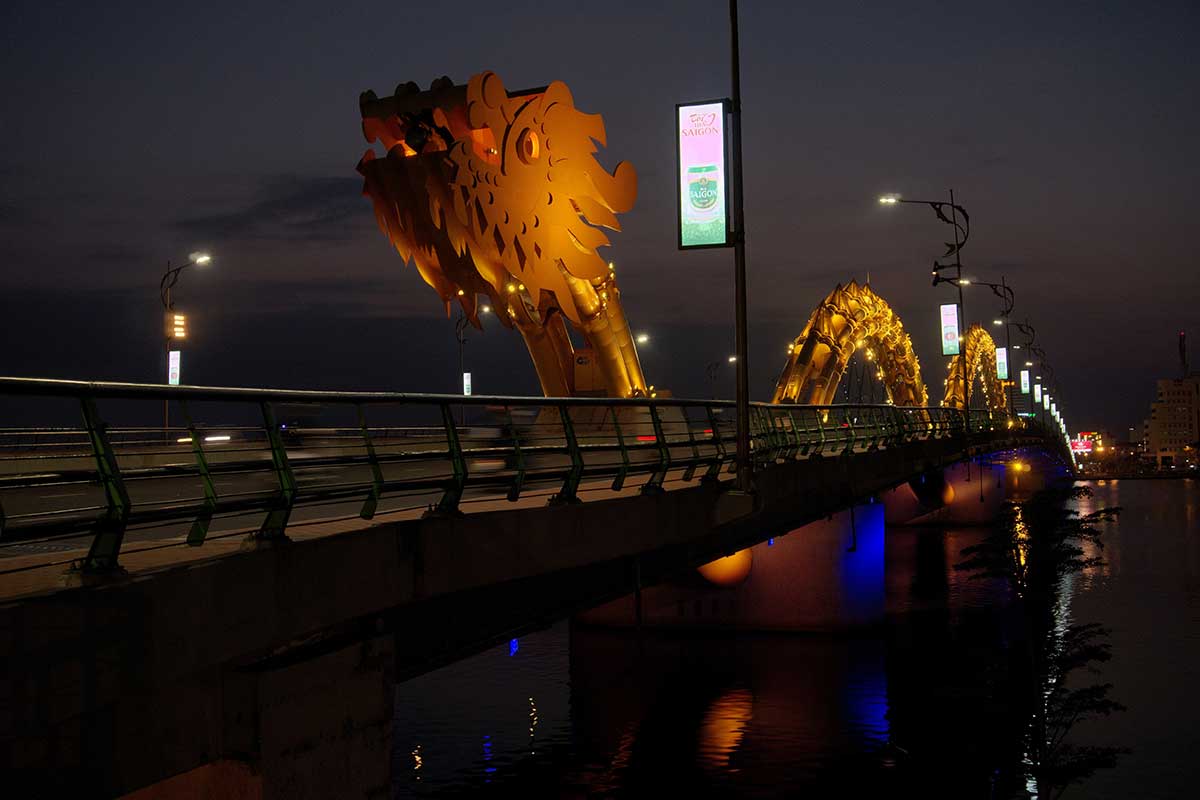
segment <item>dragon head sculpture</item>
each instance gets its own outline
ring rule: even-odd
[[[619,296],[608,261],[598,251],[611,243],[602,229],[621,230],[616,215],[632,208],[636,195],[636,171],[623,161],[610,173],[596,161],[597,144],[606,143],[602,118],[577,111],[567,85],[557,81],[541,89],[509,93],[495,73],[485,72],[456,87],[447,77],[435,81],[426,93],[412,83],[399,86],[393,96],[381,99],[367,91],[360,100],[365,138],[387,151],[382,159],[369,149],[357,165],[380,226],[405,261],[411,261],[447,307],[456,299],[471,322],[479,327],[477,297],[489,297],[505,326],[517,325],[525,336],[545,385],[546,354],[535,352],[535,343],[560,314],[582,331],[599,353],[600,361],[628,375],[606,375],[611,393],[625,395],[645,388],[623,314],[606,312]],[[550,331],[557,352],[570,345],[564,331]]]
[[[540,91],[509,95],[496,74],[487,71],[470,79],[461,104],[364,119],[364,135],[384,146],[388,157],[378,162],[374,151],[368,150],[359,164],[380,225],[404,259],[414,261],[423,278],[447,302],[482,289],[497,300],[515,278],[537,299],[543,289],[562,300],[568,297],[562,274],[589,281],[608,277],[607,261],[596,250],[611,243],[600,227],[621,230],[615,214],[630,210],[636,196],[636,172],[631,164],[622,161],[611,175],[595,159],[596,143],[605,144],[602,118],[577,111],[567,85],[557,81]],[[441,239],[448,239],[456,256],[443,265]],[[395,99],[420,95],[411,84],[400,88]],[[578,323],[569,302],[559,302],[565,313]],[[455,89],[444,79],[430,91]],[[372,94],[363,106],[378,102]],[[472,270],[488,285],[481,287]],[[461,262],[469,254],[470,265]]]

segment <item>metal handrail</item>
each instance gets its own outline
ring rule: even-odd
[[[0,536],[7,539],[92,533],[93,541],[82,570],[115,569],[125,532],[130,524],[192,521],[187,544],[202,545],[215,515],[253,511],[265,514],[257,538],[282,538],[296,505],[362,499],[360,517],[372,519],[384,497],[415,493],[438,496],[430,511],[456,515],[467,491],[493,490],[513,502],[534,485],[557,487],[551,503],[575,503],[587,479],[611,478],[611,490],[623,489],[629,476],[645,475],[642,492],[659,492],[671,472],[684,481],[712,481],[734,469],[733,421],[721,417],[734,401],[675,398],[554,398],[180,386],[0,377],[0,396],[69,398],[81,403],[82,427],[53,429],[0,428]],[[885,449],[918,440],[968,437],[963,414],[955,409],[883,405],[811,406],[753,403],[751,418],[752,457],[756,465]],[[103,418],[97,402],[142,400],[177,402],[187,425],[168,429],[113,426]],[[353,410],[355,424],[288,428],[276,418],[279,405]],[[259,423],[202,427],[193,420],[196,404],[215,402],[223,408],[254,406]],[[438,417],[434,424],[415,427],[370,423],[368,416],[383,407],[423,410]],[[503,423],[462,425],[451,410],[458,405],[503,411]],[[1008,417],[984,412],[971,414],[971,432],[1012,426]],[[95,501],[74,507],[50,499],[81,494],[94,494]],[[537,409],[534,418],[514,423],[514,409]],[[46,487],[71,487],[76,493],[49,495]],[[205,434],[214,430],[228,431],[220,443]]]

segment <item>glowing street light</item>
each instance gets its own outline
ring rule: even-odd
[[[210,253],[198,251],[190,253],[186,261],[178,267],[172,267],[169,261],[160,282],[160,297],[166,318],[165,351],[167,363],[167,380],[169,384],[180,382],[179,357],[178,353],[174,358],[174,370],[172,366],[172,341],[187,339],[186,315],[174,313],[172,290],[176,285],[183,270],[192,265],[203,266],[208,265],[212,260]],[[169,427],[169,401],[164,400],[164,433]]]
[[[737,361],[737,357],[736,355],[732,355],[728,357],[728,363],[736,363]]]
[[[635,340],[637,344],[647,344],[650,340],[650,336],[646,333],[643,332],[636,335],[636,339]]]
[[[966,330],[966,320],[962,288],[971,282],[962,277],[961,250],[969,238],[969,216],[963,207],[955,203],[954,192],[949,190],[949,202],[932,200],[915,200],[903,199],[899,194],[891,193],[881,196],[878,201],[883,205],[912,204],[927,205],[934,211],[939,220],[952,226],[953,232],[953,243],[948,243],[943,258],[953,255],[955,259],[953,263],[942,264],[934,259],[932,272],[934,288],[943,282],[955,285],[958,291],[957,313],[958,317],[958,330]],[[970,399],[971,383],[966,374],[966,361],[964,353],[959,359],[961,380],[963,388],[963,419],[969,432]],[[955,269],[954,279],[942,277],[941,270]]]
[[[993,319],[992,324],[995,326],[1002,326],[1005,322],[1001,319]]]

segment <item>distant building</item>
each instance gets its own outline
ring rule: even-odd
[[[1159,468],[1189,468],[1197,463],[1197,445],[1200,441],[1200,373],[1194,373],[1183,379],[1160,379],[1157,383],[1157,400],[1151,404],[1151,412],[1146,424],[1146,456],[1153,459]]]

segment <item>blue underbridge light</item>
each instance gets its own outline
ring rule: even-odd
[[[519,649],[519,640],[516,638],[514,638],[509,641],[509,656],[515,656]]]

